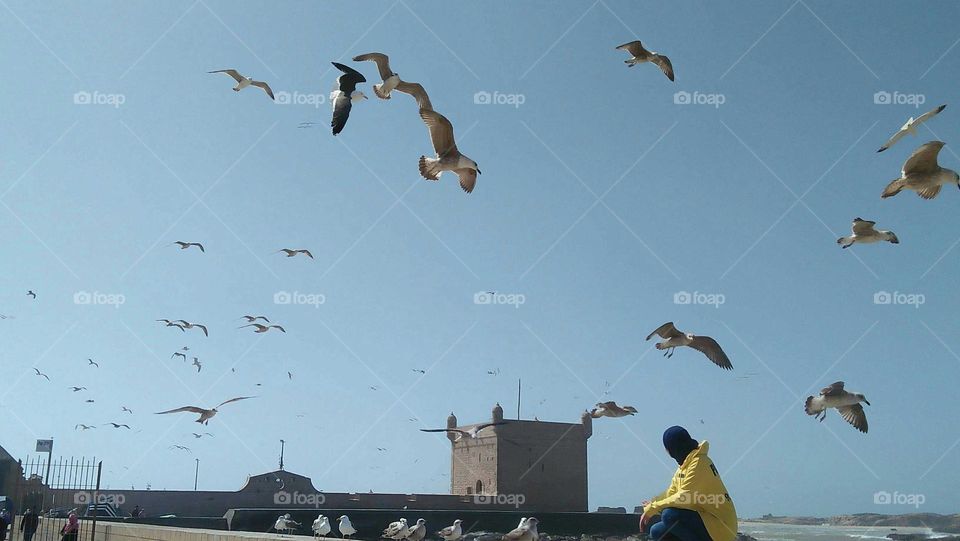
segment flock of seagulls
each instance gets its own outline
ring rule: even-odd
[[[401,518],[389,524],[383,529],[380,535],[380,539],[399,541],[422,541],[427,535],[426,519],[420,518],[413,525],[409,524],[406,518]],[[501,541],[538,541],[539,537],[538,527],[539,521],[533,517],[523,517],[517,527],[502,536]],[[452,524],[433,533],[444,541],[458,541],[463,537],[464,533],[461,519],[456,519]],[[310,529],[315,537],[325,537],[333,531],[330,521],[325,515],[319,514],[312,524]],[[289,514],[285,514],[278,517],[274,524],[273,529],[280,533],[289,533],[298,529],[300,524],[292,520]],[[337,529],[343,538],[348,538],[358,533],[347,515],[341,515],[337,520]]]

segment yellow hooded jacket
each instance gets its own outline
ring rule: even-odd
[[[736,538],[738,527],[737,514],[733,503],[712,461],[708,456],[709,445],[708,441],[704,441],[688,455],[675,473],[668,489],[656,497],[645,508],[643,513],[650,517],[659,514],[666,508],[676,508],[697,511],[713,541],[732,541]]]

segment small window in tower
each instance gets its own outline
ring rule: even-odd
[[[478,494],[482,494],[483,492],[483,484],[481,480],[477,480],[476,483],[476,493]]]
[[[473,493],[472,489],[471,487],[467,487],[466,490],[467,494],[469,495]]]

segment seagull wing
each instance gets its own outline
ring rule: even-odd
[[[641,41],[636,40],[616,47],[616,49],[626,51],[635,57],[638,57],[649,53],[642,45]]]
[[[274,94],[272,90],[266,82],[258,81],[253,81],[250,85],[263,89],[272,100],[275,100]]]
[[[652,56],[651,62],[652,62],[658,66],[667,77],[670,81],[674,81],[674,72],[672,64],[668,57],[664,55],[656,54]]]
[[[308,250],[306,249],[302,249],[298,251],[303,254],[306,255],[312,259],[314,259],[314,257],[312,253]]]
[[[202,414],[209,411],[199,407],[191,406],[187,406],[179,408],[162,412],[158,412],[155,414],[166,414],[182,412],[191,412],[193,413]]]
[[[667,322],[662,325],[649,334],[646,338],[648,342],[654,335],[658,335],[662,338],[668,339],[672,337],[680,336],[682,333],[675,327],[673,322]]]
[[[337,82],[339,90],[346,93],[349,96],[355,90],[358,83],[366,82],[366,80],[362,74],[356,70],[348,66],[336,62],[332,62],[333,66],[345,74],[338,77]]]
[[[333,136],[339,134],[343,129],[349,117],[350,110],[352,109],[352,101],[348,92],[342,92],[337,94],[334,100],[333,114],[331,124]]]
[[[514,529],[502,537],[502,541],[518,541],[523,538],[528,534],[529,528],[525,526]]]
[[[917,193],[921,198],[928,199],[932,199],[936,197],[939,193],[941,189],[942,185],[935,185],[933,186],[929,186],[917,191]]]
[[[198,327],[199,328],[204,332],[205,336],[209,336],[208,331],[206,326],[201,324],[193,324],[194,327]]]
[[[852,226],[852,232],[856,235],[867,235],[872,234],[877,232],[874,227],[875,223],[874,221],[863,220],[858,218],[853,221]]]
[[[853,405],[840,407],[838,411],[842,418],[858,430],[866,434],[868,430],[868,423],[862,405],[858,403]]]
[[[446,117],[432,110],[425,110],[421,109],[419,114],[428,128],[433,146],[437,155],[441,157],[451,152],[458,152],[454,137],[453,126]]]
[[[494,422],[482,424],[477,426],[476,429],[477,432],[489,427],[510,424],[506,421],[500,421],[498,422]]]
[[[476,170],[467,168],[453,170],[458,175],[461,188],[467,193],[472,193],[475,187],[478,175]]]
[[[353,61],[374,61],[377,65],[380,76],[384,81],[393,75],[393,73],[389,65],[389,57],[383,53],[373,52],[353,57]]]
[[[282,326],[278,325],[273,325],[270,327],[280,330],[280,331],[285,333],[286,332],[284,328]]]
[[[938,169],[937,157],[940,150],[945,143],[938,141],[931,141],[918,148],[907,160],[904,164],[902,170],[902,175],[905,177],[914,173],[920,173],[920,174],[932,172]]]
[[[919,117],[915,120],[914,124],[917,125],[926,121],[940,113],[946,106],[945,104],[925,113]]]
[[[827,387],[823,388],[820,392],[821,396],[836,396],[842,394],[844,390],[844,385],[845,385],[843,381],[839,381],[834,383]]]
[[[445,432],[458,433],[464,436],[470,435],[465,431],[458,429],[420,429],[420,431],[427,432]]]
[[[218,405],[213,409],[218,409],[222,406],[229,403],[247,399],[256,398],[252,396],[244,396],[242,397],[238,397],[227,400]]]
[[[724,369],[732,371],[733,367],[729,359],[716,340],[707,336],[695,336],[689,346],[704,354],[714,363]]]
[[[224,70],[218,70],[207,72],[212,74],[215,73],[224,73],[230,76],[237,82],[241,82],[245,78],[237,70],[233,69],[228,69]]]
[[[907,130],[901,127],[894,135],[890,137],[886,143],[877,150],[877,152],[881,152],[889,148],[895,144],[903,137],[907,134]]]
[[[427,94],[422,85],[401,80],[394,89],[397,91],[408,94],[415,98],[420,109],[433,110],[432,104]]]

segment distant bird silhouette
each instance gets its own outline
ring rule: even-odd
[[[257,316],[245,315],[240,318],[245,319],[249,323],[255,322],[259,319],[264,319],[262,320],[268,323],[269,323],[269,319],[265,316]]]
[[[306,249],[293,249],[283,248],[274,253],[278,253],[282,252],[285,253],[287,257],[293,257],[299,254],[303,254],[307,256],[312,259],[314,259],[314,257],[310,251]]]
[[[271,329],[275,328],[285,333],[285,329],[279,325],[264,325],[255,323],[251,323],[237,328],[239,329],[249,327],[255,327],[255,333],[265,333]]]
[[[173,244],[179,245],[181,250],[185,250],[192,246],[198,247],[201,251],[205,253],[205,250],[202,244],[198,242],[175,241]]]
[[[197,372],[199,373],[200,372],[202,368],[202,364],[199,360],[198,357],[194,357],[193,360],[192,366],[198,367],[197,368]]]
[[[122,412],[127,412],[125,413],[133,414],[133,411],[125,406],[122,406]]]
[[[88,358],[88,366],[94,366],[98,368],[99,368],[99,364],[91,359]]]
[[[172,354],[171,359],[175,357],[181,357],[184,362],[187,360],[187,356],[183,353],[179,352],[176,352]]]
[[[85,387],[78,387],[74,386],[69,388],[72,389],[73,392],[78,392],[83,390],[87,390],[87,388]]]
[[[174,322],[179,324],[185,329],[191,329],[195,327],[201,329],[205,336],[209,336],[207,327],[203,324],[195,323],[188,322],[184,320],[178,320]]]
[[[78,424],[76,425],[75,426],[75,430],[87,430],[94,429],[97,427],[82,424]]]
[[[41,376],[50,381],[50,377],[40,371],[36,368],[34,368],[35,371],[37,376]]]
[[[36,293],[31,290],[27,290],[29,291],[25,294],[28,296],[30,296],[34,299],[38,298],[37,297]]]
[[[113,426],[113,428],[117,429],[121,428],[125,428],[129,430],[130,430],[130,426],[126,424],[116,423],[112,422],[108,422],[103,426],[109,425]]]

